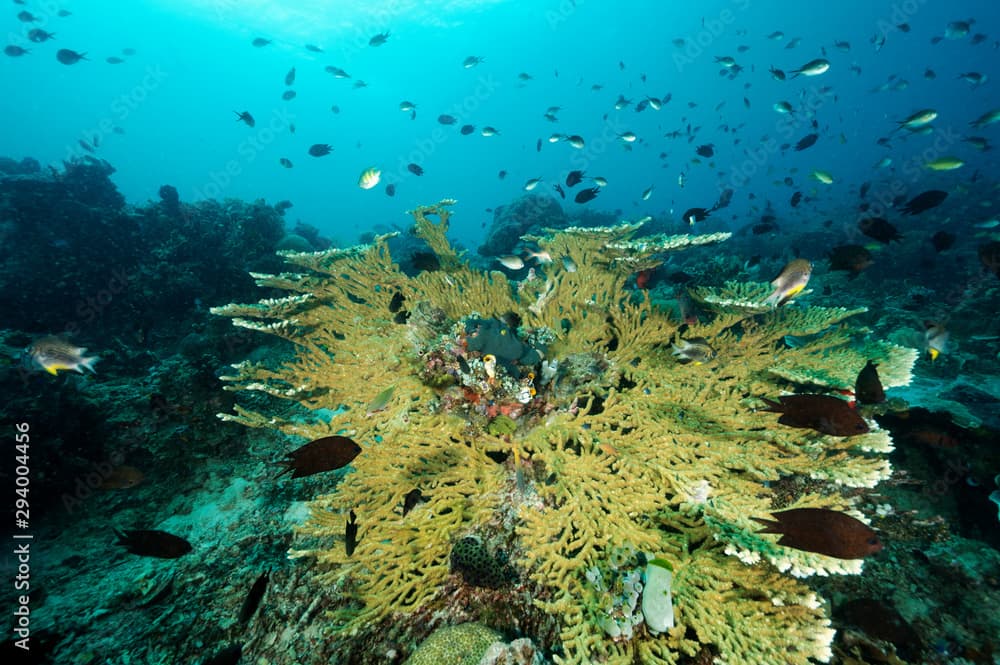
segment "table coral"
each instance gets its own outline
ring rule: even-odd
[[[481,617],[491,628],[511,632],[530,626],[557,663],[677,663],[707,652],[730,664],[804,663],[829,659],[833,630],[820,600],[796,576],[860,572],[862,563],[781,547],[752,520],[784,508],[817,507],[853,511],[846,488],[871,487],[889,475],[890,436],[872,423],[870,433],[840,438],[780,425],[761,400],[804,383],[845,389],[868,359],[877,360],[894,386],[907,381],[914,353],[850,333],[843,321],[856,312],[837,308],[756,306],[769,291],[767,284],[728,285],[696,294],[712,316],[692,325],[674,320],[643,293],[625,288],[634,267],[663,261],[662,253],[722,240],[727,236],[676,236],[638,244],[630,240],[639,225],[565,229],[527,238],[555,260],[521,282],[471,269],[446,240],[450,202],[415,209],[416,231],[438,255],[442,269],[407,278],[393,263],[384,236],[363,247],[284,255],[300,272],[254,276],[259,284],[292,292],[288,298],[215,308],[237,325],[277,335],[295,344],[295,358],[279,366],[241,363],[227,380],[229,390],[268,394],[314,411],[336,409],[328,420],[238,408],[221,419],[310,439],[338,434],[352,437],[364,449],[335,490],[316,498],[292,556],[310,558],[344,597],[330,630],[346,651],[357,637],[390,625],[420,640],[430,627],[410,616],[461,617],[450,560],[457,543],[477,542],[488,552],[503,552],[511,571],[509,587],[467,592],[500,594],[517,608],[518,618]],[[638,597],[646,564],[655,559],[672,570],[673,627],[655,635],[643,625]],[[469,332],[492,321],[491,333],[518,337],[504,348],[538,350],[497,361],[479,342],[470,343]],[[701,365],[679,363],[670,350],[681,334],[707,339],[717,355]],[[809,477],[814,492],[777,505],[770,483],[789,476]],[[348,513],[355,511],[361,537],[350,557],[342,544]],[[393,397],[376,414],[366,411],[373,399],[391,385]],[[426,500],[403,514],[404,498],[416,488]],[[810,337],[810,343],[791,349],[781,342],[788,335]]]

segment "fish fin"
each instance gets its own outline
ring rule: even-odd
[[[781,523],[775,520],[770,520],[761,518],[751,517],[751,519],[765,527],[765,528],[756,532],[759,534],[783,534]]]
[[[58,365],[50,365],[43,368],[50,374],[57,377],[59,369],[68,369],[64,366]]]
[[[783,405],[779,402],[776,402],[772,400],[762,397],[761,400],[766,404],[768,408],[764,409],[760,409],[761,411],[783,413],[784,409]]]

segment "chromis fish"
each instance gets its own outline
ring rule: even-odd
[[[678,357],[678,361],[683,364],[689,364],[700,365],[712,359],[716,354],[715,350],[711,347],[706,339],[702,337],[693,337],[689,339],[680,339],[680,344],[672,344],[673,350],[672,354]]]
[[[827,172],[819,170],[815,170],[810,174],[813,178],[822,183],[828,185],[832,184],[834,180],[833,176]]]
[[[946,156],[929,161],[924,164],[924,167],[931,170],[940,171],[948,171],[960,168],[965,165],[964,161],[956,157]]]
[[[786,302],[804,289],[811,277],[812,264],[807,260],[799,258],[788,262],[778,275],[771,281],[774,291],[764,300],[765,304],[776,307]]]
[[[830,69],[830,62],[821,58],[819,59],[815,59],[807,63],[800,68],[792,71],[792,76],[793,78],[799,75],[808,76],[816,76],[824,73]]]
[[[57,375],[60,370],[71,370],[82,374],[84,368],[96,374],[93,365],[99,358],[95,356],[85,356],[86,348],[74,346],[62,338],[55,336],[46,336],[32,343],[22,353],[22,365],[27,368],[40,368],[53,375]]]
[[[524,268],[524,262],[521,257],[514,255],[506,255],[497,258],[497,261],[504,267],[510,270],[520,270]]]
[[[905,129],[914,130],[926,126],[938,117],[938,112],[933,109],[922,109],[915,112],[903,120],[897,122],[897,129]]]
[[[1000,108],[985,113],[975,120],[968,123],[972,126],[978,128],[1000,121]]]

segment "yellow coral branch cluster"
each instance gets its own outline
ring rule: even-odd
[[[357,604],[341,635],[368,629],[391,617],[447,607],[451,547],[471,533],[507,548],[530,605],[523,608],[557,622],[559,663],[673,663],[707,649],[729,664],[801,663],[830,658],[831,629],[819,602],[794,575],[858,572],[861,564],[781,547],[752,520],[776,510],[769,482],[799,475],[824,486],[824,491],[797,498],[794,506],[851,510],[840,489],[871,486],[888,475],[889,435],[880,429],[846,439],[776,424],[777,414],[760,411],[762,397],[773,397],[797,384],[846,388],[869,358],[880,363],[892,386],[907,381],[915,355],[903,348],[862,340],[843,323],[858,310],[764,306],[768,285],[729,283],[717,289],[699,288],[695,295],[714,314],[708,321],[686,327],[685,338],[704,337],[716,354],[707,362],[683,364],[671,351],[682,325],[648,298],[625,287],[629,272],[667,251],[724,240],[724,235],[633,240],[639,225],[555,231],[530,239],[555,260],[521,283],[469,267],[446,240],[449,201],[413,211],[417,232],[438,256],[442,269],[407,278],[392,262],[385,236],[368,246],[284,257],[304,272],[255,276],[261,285],[291,291],[290,297],[215,309],[245,326],[292,340],[295,356],[276,367],[242,362],[227,379],[230,389],[287,401],[298,408],[271,414],[240,406],[225,419],[306,439],[348,434],[363,448],[338,486],[315,500],[292,556],[315,559],[323,582],[333,583]],[[672,566],[676,626],[659,635],[644,628],[634,599],[620,591],[641,575],[642,561],[655,558]],[[491,357],[488,349],[474,351],[467,321],[497,320],[508,312],[519,314],[522,330],[494,325],[495,335],[521,336],[514,348],[538,347],[520,371]],[[351,555],[343,545],[348,512],[356,513],[360,537]],[[426,501],[403,514],[407,495],[417,488]],[[502,401],[503,385],[517,392],[518,400]],[[410,320],[393,315],[401,300]],[[806,340],[798,345],[782,344],[788,335]]]

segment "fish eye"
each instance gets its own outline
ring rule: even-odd
[[[879,545],[880,543],[879,538],[877,537],[873,537],[869,539],[868,539],[867,543],[870,545]]]

